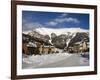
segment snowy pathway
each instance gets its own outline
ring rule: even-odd
[[[71,66],[69,67],[74,66],[88,66],[89,64],[89,60],[86,58],[84,58],[77,54],[69,54],[65,53],[63,54],[51,54],[48,56],[49,55],[45,55],[39,56],[40,55],[36,56],[33,56],[29,58],[27,58],[29,59],[27,60],[25,61],[24,59],[23,64],[23,69],[28,68],[28,69],[37,68],[44,68],[59,67],[67,67]],[[27,63],[28,60],[30,63]]]
[[[50,54],[38,55],[34,56],[36,55],[29,56],[25,58],[24,56],[23,59],[23,68],[26,67],[33,67],[31,68],[36,67],[49,64],[57,62],[65,59],[71,56],[73,54],[63,53],[58,53],[56,54]]]

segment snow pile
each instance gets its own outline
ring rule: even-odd
[[[63,60],[71,56],[73,54],[63,53],[58,53],[56,54],[50,54],[38,55],[34,55],[27,57],[23,57],[23,62],[28,64],[32,64],[32,67],[35,67],[43,65],[49,64],[60,61],[61,60]]]
[[[80,62],[81,65],[89,64],[89,60],[86,58],[81,57],[79,62]]]
[[[84,52],[86,53],[80,53],[80,64],[89,64],[89,52]]]

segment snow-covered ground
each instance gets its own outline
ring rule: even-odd
[[[35,67],[47,64],[49,64],[57,62],[67,58],[71,56],[73,54],[63,53],[59,53],[55,54],[50,54],[36,55],[28,56],[22,55],[24,56],[23,59],[23,63],[32,64],[32,67]]]
[[[76,54],[62,53],[58,53],[56,54],[50,54],[38,55],[34,55],[30,56],[24,55],[23,56],[22,68],[25,69],[40,68],[57,67],[66,67],[71,66],[69,67],[74,66],[88,66],[89,64],[89,59],[81,56],[80,54]]]

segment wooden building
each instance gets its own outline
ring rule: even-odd
[[[35,52],[39,52],[37,50],[37,45],[34,43],[30,42],[28,43],[23,43],[22,46],[22,52],[25,54],[30,55],[35,54],[39,54]]]
[[[39,46],[39,52],[40,54],[44,54],[55,53],[56,52],[56,48],[54,46],[50,45],[43,45],[45,44]]]
[[[85,41],[82,41],[74,43],[74,45],[70,47],[68,47],[68,52],[73,53],[88,52],[89,50],[89,42],[88,42],[84,40]]]
[[[54,46],[50,45],[47,45],[49,46],[39,43],[40,42],[33,43],[29,42],[31,43],[23,43],[22,49],[24,54],[32,54],[30,55],[35,54],[44,54],[55,53],[56,52],[56,48]]]

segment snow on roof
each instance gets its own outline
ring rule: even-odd
[[[26,45],[32,47],[36,47],[38,46],[34,43],[30,42]]]
[[[74,44],[81,44],[83,42],[77,42]]]
[[[86,43],[89,45],[89,42]]]
[[[74,48],[70,46],[69,48]]]
[[[46,47],[55,47],[53,46],[43,46]]]

